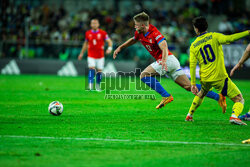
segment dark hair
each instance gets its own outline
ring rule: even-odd
[[[202,16],[201,16],[194,18],[192,21],[192,22],[195,28],[197,28],[199,32],[205,32],[207,30],[208,26],[208,24],[206,18]]]
[[[141,12],[143,13],[140,13],[134,16],[133,19],[138,22],[148,22],[149,21],[149,17],[145,12]]]

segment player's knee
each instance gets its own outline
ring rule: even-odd
[[[143,78],[146,77],[146,75],[142,75],[141,73],[140,78],[141,79]]]
[[[243,97],[241,97],[240,102],[240,103],[244,104],[244,102],[245,102]]]
[[[184,85],[183,88],[188,91],[191,91],[191,86],[189,85]]]
[[[240,103],[244,104],[244,99],[242,95],[240,94],[236,96],[232,99],[236,104],[236,102],[240,102]]]
[[[140,75],[140,79],[145,78],[143,77],[149,76],[147,74],[149,73],[146,72],[142,72]]]

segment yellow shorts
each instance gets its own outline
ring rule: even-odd
[[[202,89],[206,92],[210,91],[213,87],[214,88],[220,93],[224,96],[228,96],[229,98],[233,98],[238,95],[241,94],[240,90],[238,88],[232,81],[230,78],[227,78],[222,80],[210,82],[202,82],[201,80]]]

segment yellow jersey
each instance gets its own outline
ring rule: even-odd
[[[245,31],[243,32],[230,35],[224,35],[220,33],[210,32],[206,32],[198,36],[195,41],[191,44],[190,49],[190,66],[191,84],[194,85],[196,81],[196,69],[197,61],[199,62],[200,72],[201,81],[206,82],[216,81],[224,79],[229,76],[228,75],[225,67],[224,60],[224,56],[222,46],[222,44],[228,44],[239,39],[249,35],[249,31]]]

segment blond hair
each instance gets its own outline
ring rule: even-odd
[[[146,12],[142,12],[138,14],[133,17],[134,21],[139,22],[143,22],[144,24],[148,24],[149,20],[149,18],[148,14],[144,13]]]

